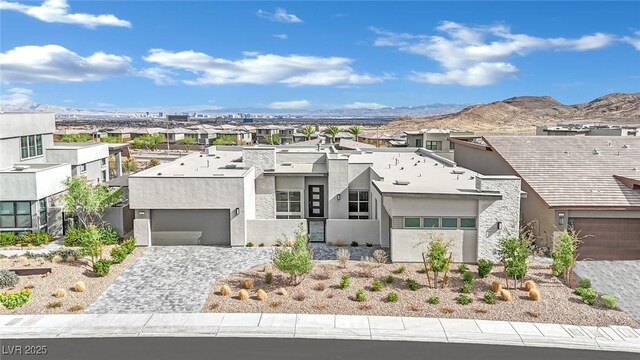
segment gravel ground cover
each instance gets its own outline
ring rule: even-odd
[[[505,282],[501,266],[494,266],[493,272],[487,278],[479,279],[476,266],[468,266],[476,278],[471,305],[457,305],[455,298],[459,295],[462,284],[461,273],[456,270],[451,271],[449,285],[443,289],[428,288],[426,275],[419,272],[422,264],[382,264],[369,268],[361,261],[350,261],[344,270],[334,261],[321,261],[299,286],[289,286],[286,276],[270,265],[261,265],[240,273],[219,279],[215,284],[203,308],[203,312],[242,312],[299,313],[407,316],[484,319],[493,320],[556,323],[595,326],[622,325],[638,327],[638,323],[623,311],[606,309],[599,300],[593,307],[583,303],[573,290],[552,274],[548,264],[532,265],[527,278],[533,280],[541,294],[541,301],[529,300],[528,292],[523,289],[510,289],[513,298],[511,302],[502,301],[499,296],[496,304],[492,305],[483,302],[484,291],[490,290],[492,282],[499,281],[503,287]],[[239,290],[243,288],[243,280],[253,280],[253,288],[247,291],[251,297],[247,300],[238,300]],[[389,275],[394,276],[394,282],[389,284],[382,281],[384,285],[380,291],[372,291],[371,286],[374,279],[382,279]],[[350,286],[344,290],[338,286],[343,275],[350,276]],[[413,292],[407,285],[406,279],[415,279],[421,288]],[[358,302],[355,298],[358,289],[363,289],[367,297],[366,301]],[[265,290],[268,298],[262,301],[256,298],[257,289]],[[219,289],[226,284],[231,290],[231,296],[222,296]],[[398,302],[386,301],[390,292],[398,293]],[[270,271],[274,274],[272,284],[265,283],[265,274]],[[428,304],[427,299],[432,296],[438,296],[440,302],[436,305]],[[400,266],[406,267],[403,273],[393,272]],[[280,295],[280,288],[284,288],[288,295]]]
[[[0,292],[28,287],[32,289],[33,295],[30,301],[23,306],[9,311],[0,305],[0,315],[11,314],[55,314],[81,312],[90,304],[126,269],[144,252],[145,248],[137,248],[121,263],[112,265],[109,274],[104,277],[97,277],[91,268],[90,263],[87,259],[81,259],[71,262],[61,262],[57,263],[43,258],[29,259],[24,257],[0,259],[0,269],[41,268],[51,268],[52,272],[48,276],[42,275],[20,276],[18,284],[14,288],[0,289]],[[85,292],[77,292],[72,289],[76,281],[83,281],[86,286]],[[58,289],[63,289],[67,294],[63,297],[58,298],[52,295]],[[108,259],[110,250],[114,246],[106,246],[104,250],[104,257]]]

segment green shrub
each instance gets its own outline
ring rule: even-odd
[[[422,274],[426,274],[427,273],[427,269],[423,266],[418,270],[418,273]]]
[[[484,301],[488,304],[495,304],[497,300],[496,294],[493,291],[489,290],[484,293]]]
[[[465,271],[467,272],[464,272],[462,277],[464,283],[471,283],[474,281],[474,277],[472,273],[469,271]]]
[[[579,283],[579,287],[586,288],[590,288],[592,287],[591,280],[587,278],[582,278]]]
[[[397,302],[399,300],[399,296],[398,294],[394,292],[390,292],[387,296],[387,301],[390,302]]]
[[[471,297],[469,295],[463,294],[459,294],[455,299],[457,304],[463,305],[467,305],[471,303],[473,301]]]
[[[340,282],[339,286],[341,289],[345,289],[349,287],[351,283],[349,275],[343,275]]]
[[[355,297],[356,301],[361,302],[363,302],[367,300],[368,298],[367,294],[365,293],[363,289],[360,289],[356,291],[356,295]]]
[[[566,280],[570,271],[574,264],[575,257],[575,253],[580,241],[576,233],[565,230],[560,235],[557,242],[555,244],[554,249],[551,254],[553,260],[552,267],[552,273],[556,276],[562,275]]]
[[[249,243],[246,243],[246,247],[252,247],[255,245],[251,242],[247,242]]]
[[[0,272],[0,288],[6,288],[15,286],[18,282],[18,276],[12,271],[1,269]]]
[[[126,250],[127,254],[132,254],[135,249],[136,245],[136,241],[135,238],[130,238],[122,243],[120,246],[124,248]]]
[[[11,246],[17,245],[16,244],[18,240],[18,236],[14,233],[10,232],[0,232],[0,247]]]
[[[405,266],[403,265],[402,265],[398,267],[393,271],[396,274],[401,274],[405,272],[406,270]]]
[[[461,292],[465,294],[469,294],[473,292],[474,286],[474,284],[469,282],[464,282],[461,289]]]
[[[81,243],[82,239],[82,236],[84,232],[84,228],[74,227],[70,227],[66,229],[64,240],[64,246],[73,247],[79,247]]]
[[[383,286],[383,282],[377,279],[376,279],[374,280],[373,281],[371,287],[371,291],[377,292],[381,290]]]
[[[21,290],[0,294],[0,303],[7,309],[14,309],[22,306],[28,302],[32,298],[32,293],[31,289],[24,288]]]
[[[494,264],[489,260],[485,259],[479,259],[478,262],[478,272],[480,277],[482,278],[486,278],[491,272]]]
[[[384,279],[384,281],[388,284],[394,283],[395,279],[392,275],[387,275]]]
[[[103,244],[107,245],[111,245],[119,243],[120,237],[117,231],[111,227],[107,226],[105,226],[103,227],[98,228],[98,230],[100,234],[100,240]]]
[[[510,237],[500,241],[498,250],[497,252],[500,258],[500,260],[504,265],[508,278],[514,280],[514,287],[517,280],[525,277],[528,271],[528,260],[531,255],[531,241],[525,238],[521,239],[517,237]]]
[[[100,259],[94,263],[93,268],[94,273],[99,276],[102,277],[107,276],[110,270],[111,262],[112,261],[110,261],[106,259]]]
[[[356,241],[352,241],[351,244],[352,247],[358,247],[359,245],[360,244]]]
[[[59,249],[52,251],[45,255],[45,257],[49,260],[50,260],[55,256],[57,255],[61,257],[64,261],[68,261],[69,257],[73,257],[74,259],[78,259],[80,256],[79,250],[67,248],[61,248],[63,249]]]
[[[460,264],[458,267],[458,271],[461,273],[465,273],[469,271],[469,270],[466,264]]]
[[[306,276],[307,274],[311,272],[314,266],[312,252],[308,244],[308,237],[300,227],[295,233],[295,240],[292,247],[282,247],[277,249],[273,261],[276,267],[281,271],[288,274],[290,284],[295,285],[299,285]]]
[[[53,240],[53,237],[49,233],[42,231],[35,232],[26,232],[19,236],[19,240],[20,244],[25,245],[31,244],[35,246],[38,246],[47,244]]]
[[[126,248],[122,246],[116,246],[111,249],[110,254],[112,263],[116,264],[121,263],[124,261],[129,254]]]
[[[273,274],[271,272],[267,272],[265,275],[265,283],[267,284],[271,284],[273,281]]]
[[[436,305],[440,303],[440,300],[438,296],[431,296],[427,299],[427,303],[428,303],[432,305]]]
[[[579,295],[583,301],[584,302],[590,305],[593,305],[597,299],[598,298],[598,294],[597,293],[594,289],[590,288],[579,288],[575,290],[582,289],[579,294]]]
[[[607,308],[612,309],[617,309],[617,299],[612,295],[603,295],[602,294],[601,299]]]
[[[420,285],[415,280],[411,279],[407,279],[406,281],[407,285],[408,286],[410,290],[415,291],[419,289],[420,287]]]
[[[257,246],[259,247],[263,247],[266,245],[263,243],[261,243]]]

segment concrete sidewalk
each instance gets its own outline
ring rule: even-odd
[[[247,313],[191,313],[157,314],[100,314],[54,315],[0,315],[0,338],[101,337],[115,336],[126,337],[177,336],[309,338],[414,341],[487,344],[620,351],[640,353],[640,330],[622,326],[596,327],[550,324],[459,319],[371,316],[335,315]]]

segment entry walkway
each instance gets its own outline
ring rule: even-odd
[[[129,268],[118,277],[115,282],[86,309],[85,313],[170,313],[199,312],[206,301],[213,283],[219,278],[271,261],[273,251],[268,248],[236,248],[205,246],[152,246]]]

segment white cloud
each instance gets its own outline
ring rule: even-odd
[[[435,29],[443,35],[429,35],[402,33],[397,33],[376,28],[370,29],[378,35],[374,42],[375,46],[395,47],[404,52],[425,56],[437,62],[443,68],[443,72],[414,72],[410,79],[435,84],[457,84],[465,86],[483,86],[495,83],[518,72],[517,67],[507,61],[514,56],[523,56],[536,51],[550,50],[567,51],[583,51],[599,49],[612,44],[616,39],[612,35],[597,33],[576,38],[541,38],[523,34],[513,34],[508,26],[499,24],[495,25],[471,27],[453,22],[445,21]]]
[[[274,34],[273,37],[284,40],[288,39],[288,35],[286,34]]]
[[[344,105],[343,108],[348,109],[379,109],[387,107],[386,105],[381,104],[373,102],[355,102],[353,103]]]
[[[131,72],[131,61],[130,57],[109,54],[98,52],[86,57],[81,56],[59,45],[47,45],[43,46],[27,46],[17,47],[0,54],[0,67],[2,71],[0,75],[0,80],[4,82],[36,82],[43,81],[66,82],[75,82],[101,80],[108,77],[125,75]]]
[[[637,50],[640,51],[640,31],[637,31],[634,33],[635,37],[627,36],[622,37],[622,41],[631,45]]]
[[[262,54],[251,56],[245,55],[243,59],[235,60],[215,58],[204,53],[192,51],[183,51],[175,52],[159,49],[152,49],[144,60],[151,63],[157,64],[164,68],[178,69],[193,73],[197,75],[195,79],[185,80],[183,82],[190,85],[255,84],[271,84],[278,83],[292,86],[313,85],[367,84],[383,82],[387,76],[376,76],[356,73],[350,66],[352,59],[340,57],[324,57],[293,55],[283,56],[271,54]]]
[[[272,109],[281,110],[298,110],[306,108],[312,104],[307,100],[292,100],[290,101],[273,102],[268,105],[268,108]]]
[[[175,79],[172,76],[176,74],[168,69],[156,67],[141,70],[139,73],[141,76],[146,77],[153,80],[156,85],[171,85],[176,83]]]
[[[92,29],[101,26],[131,27],[131,22],[120,19],[115,16],[110,14],[96,15],[81,13],[69,13],[69,6],[66,0],[47,0],[38,6],[27,5],[15,2],[11,2],[0,0],[0,10],[9,10],[16,11],[48,23],[61,23],[81,25]]]
[[[32,101],[31,95],[33,95],[33,91],[29,89],[16,87],[15,88],[11,88],[7,90],[7,94],[0,97],[0,105],[4,106],[9,105],[18,105],[26,103]]]
[[[266,19],[270,21],[285,23],[301,23],[303,22],[300,18],[293,14],[289,14],[286,10],[281,8],[277,8],[274,13],[272,13],[262,10],[258,10],[257,15],[262,18]]]

